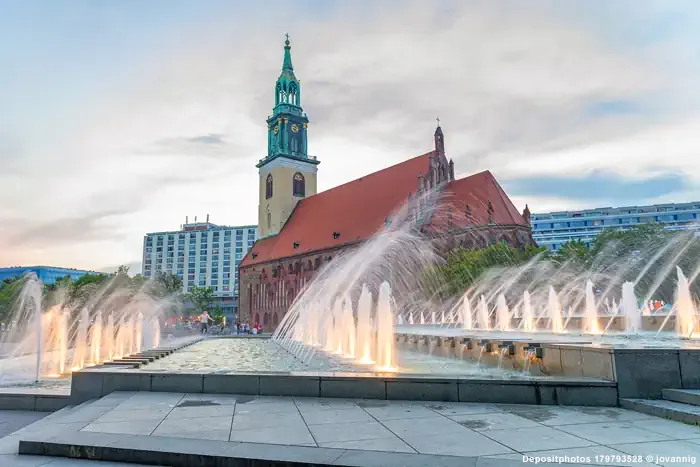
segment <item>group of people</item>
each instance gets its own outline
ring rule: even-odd
[[[247,334],[257,335],[263,332],[262,326],[256,323],[252,328],[246,323],[238,323],[234,324],[235,328],[236,335]],[[204,311],[200,316],[200,330],[202,334],[207,334],[209,331],[209,324],[212,319],[208,312]]]
[[[252,328],[246,323],[236,323],[235,327],[236,327],[236,335],[245,334],[250,334],[254,335],[259,334],[263,332],[262,326],[256,323]]]

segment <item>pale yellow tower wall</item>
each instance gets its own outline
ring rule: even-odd
[[[317,193],[317,170],[316,165],[300,161],[283,160],[279,158],[260,168],[259,173],[259,213],[258,222],[259,234],[261,238],[279,233],[299,200]],[[297,197],[293,195],[293,177],[298,172],[305,177],[305,197]],[[266,186],[268,173],[273,176],[273,192],[271,198],[266,199]],[[270,212],[270,223],[268,227],[268,212]]]

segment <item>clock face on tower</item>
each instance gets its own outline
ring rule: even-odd
[[[297,133],[299,130],[299,129],[298,125],[294,124],[292,124],[291,127],[291,129],[293,133]]]

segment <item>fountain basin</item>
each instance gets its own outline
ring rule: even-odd
[[[478,331],[467,331],[455,328],[413,325],[398,327],[396,337],[397,347],[447,358],[467,360],[506,370],[527,372],[535,377],[542,376],[554,376],[568,378],[593,378],[617,383],[620,398],[660,398],[662,388],[700,389],[700,346],[697,342],[679,338],[671,334],[651,334],[591,336],[567,334]],[[431,341],[431,333],[443,340],[450,340],[455,344],[436,347],[423,344]]]

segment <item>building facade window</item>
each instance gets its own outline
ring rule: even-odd
[[[293,181],[293,196],[301,197],[305,197],[305,178],[301,173],[297,172],[294,176]]]
[[[266,199],[270,199],[273,195],[273,178],[271,174],[268,174],[267,178],[266,179]]]

